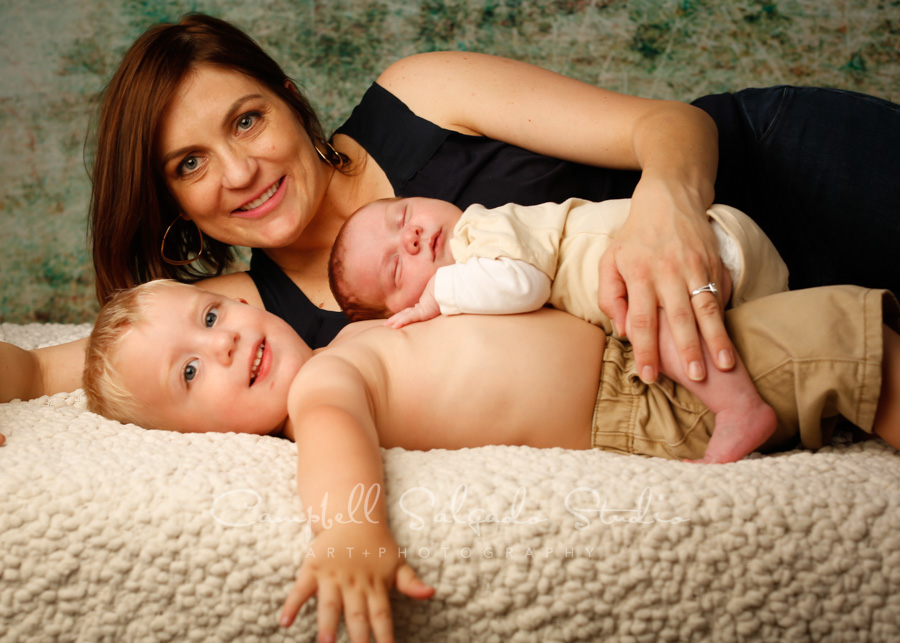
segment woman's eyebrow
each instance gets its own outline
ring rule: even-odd
[[[223,127],[228,126],[230,122],[235,114],[246,101],[257,99],[262,99],[266,98],[262,94],[254,93],[240,97],[234,101],[230,107],[226,112],[222,122]]]

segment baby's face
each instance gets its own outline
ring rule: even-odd
[[[296,374],[312,354],[311,350],[283,320],[258,308],[190,286],[179,286],[155,292],[143,312],[146,320],[137,324],[124,338],[114,357],[115,365],[124,378],[123,385],[132,392],[150,420],[158,426],[182,432],[231,432],[269,434],[279,429],[286,421],[288,392]]]
[[[440,267],[455,263],[448,243],[462,213],[459,208],[448,202],[432,199],[414,197],[395,201],[377,201],[363,208],[353,217],[344,233],[345,269],[344,278],[349,290],[369,302],[381,302],[393,313],[416,304],[429,280]]]

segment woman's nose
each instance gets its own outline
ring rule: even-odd
[[[223,168],[222,183],[225,188],[232,189],[237,189],[246,187],[251,184],[256,170],[256,162],[253,158],[238,151],[230,151],[222,156]]]
[[[402,234],[401,232],[403,246],[406,252],[413,255],[417,254],[421,249],[421,243],[422,227],[407,224],[403,229]]]

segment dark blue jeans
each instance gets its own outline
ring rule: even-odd
[[[715,200],[747,211],[771,238],[789,266],[791,289],[842,283],[888,288],[900,296],[900,106],[887,101],[848,91],[784,86],[703,97],[692,102],[716,119],[720,137],[720,161]]]

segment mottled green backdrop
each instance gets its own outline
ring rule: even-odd
[[[399,57],[424,50],[461,49],[493,53],[530,61],[604,87],[647,96],[687,100],[705,93],[783,83],[824,85],[858,90],[900,101],[900,0],[487,0],[385,0],[369,2],[277,0],[186,2],[155,0],[121,3],[101,0],[1,0],[0,17],[0,214],[3,251],[0,255],[0,322],[89,321],[96,311],[91,263],[85,233],[90,184],[85,164],[84,138],[96,97],[130,42],[153,22],[173,20],[186,11],[201,10],[235,22],[258,39],[309,92],[329,130],[338,125],[380,70]]]

